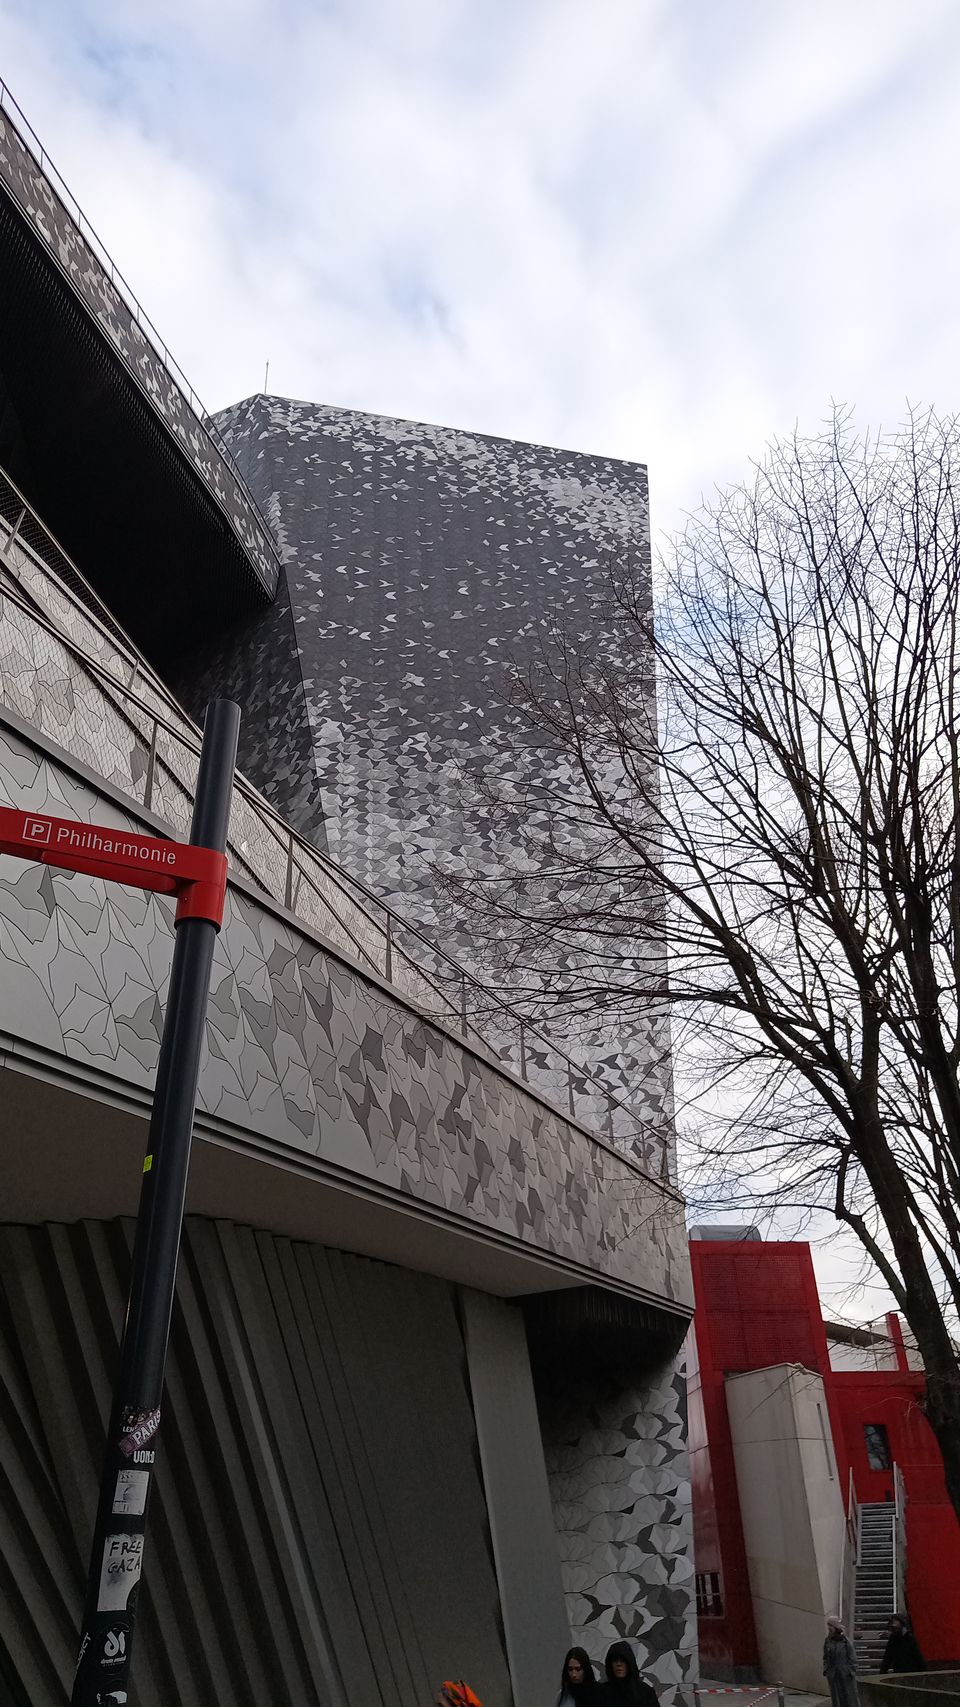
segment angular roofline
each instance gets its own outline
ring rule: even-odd
[[[497,434],[437,421],[425,421],[415,417],[359,408],[351,405],[323,402],[276,393],[257,392],[248,395],[217,410],[215,419],[258,403],[276,403],[358,417],[369,422],[383,421],[412,426],[498,445],[519,445],[534,451],[559,452],[591,462],[607,462],[648,475],[649,465],[645,462],[598,451],[588,451],[571,446],[504,433]]]

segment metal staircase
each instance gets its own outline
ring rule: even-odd
[[[859,1548],[855,1576],[853,1636],[858,1658],[858,1670],[862,1673],[879,1672],[887,1637],[887,1622],[898,1607],[896,1557],[897,1522],[895,1503],[861,1505],[859,1512]]]
[[[878,1672],[887,1640],[887,1623],[893,1614],[906,1612],[906,1495],[900,1466],[893,1464],[893,1499],[880,1503],[856,1504],[851,1470],[846,1530],[841,1563],[840,1594],[840,1615],[846,1618],[857,1653],[860,1674]]]

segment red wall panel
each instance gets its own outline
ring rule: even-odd
[[[878,1372],[832,1371],[810,1250],[807,1244],[693,1241],[691,1247],[696,1309],[691,1385],[691,1460],[693,1476],[696,1571],[720,1573],[724,1614],[699,1618],[702,1671],[730,1675],[757,1667],[757,1650],[724,1385],[725,1374],[796,1362],[823,1375],[842,1488],[852,1467],[858,1501],[883,1501],[893,1496],[893,1473],[869,1467],[864,1430],[867,1423],[882,1423],[888,1432],[891,1460],[901,1465],[907,1496],[908,1603],[920,1643],[929,1658],[960,1661],[960,1526],[947,1497],[939,1449],[922,1410],[924,1376],[903,1370]]]
[[[831,1375],[832,1394],[860,1502],[883,1501],[893,1497],[893,1473],[869,1468],[864,1430],[866,1424],[881,1423],[887,1430],[891,1458],[903,1472],[906,1495],[907,1593],[909,1611],[922,1649],[929,1659],[960,1660],[960,1526],[947,1495],[940,1451],[922,1409],[924,1379],[921,1374],[897,1371],[864,1372],[843,1371]]]

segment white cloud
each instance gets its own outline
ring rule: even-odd
[[[258,387],[269,356],[272,388],[649,460],[656,514],[667,525],[715,479],[733,476],[770,433],[819,416],[832,395],[889,419],[908,396],[946,401],[960,362],[952,294],[960,196],[953,171],[959,20],[950,4],[816,0],[799,8],[753,1],[676,7],[625,0],[492,0],[363,0],[335,7],[260,0],[83,0],[74,5],[7,0],[0,8],[0,42],[10,83],[201,394],[215,406]]]

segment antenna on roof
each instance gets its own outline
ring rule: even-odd
[[[269,359],[268,358],[265,365],[264,388],[263,387],[265,396],[268,392]]]

